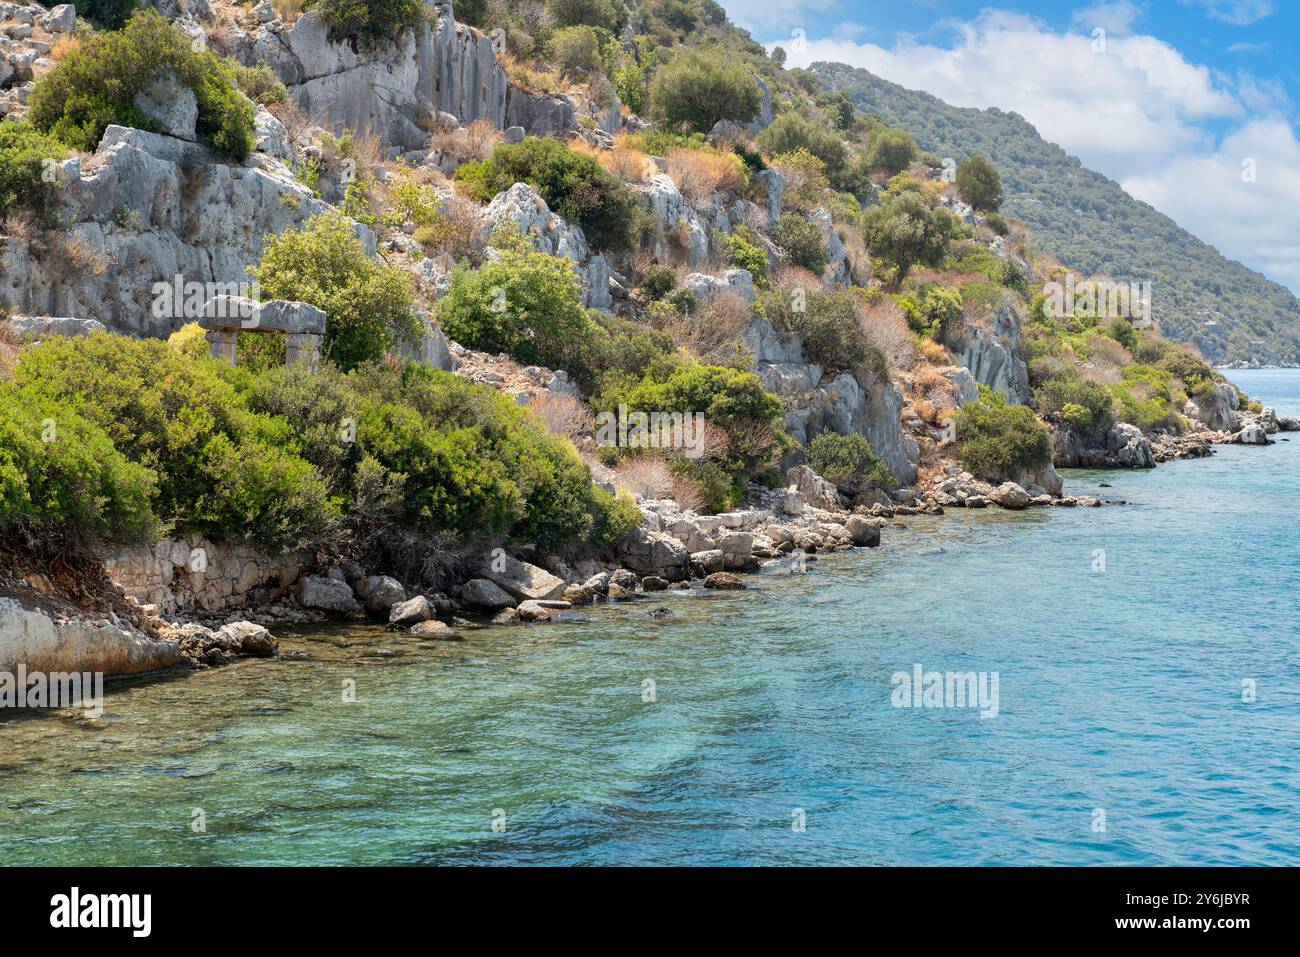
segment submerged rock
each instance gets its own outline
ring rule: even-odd
[[[748,587],[738,575],[723,571],[710,574],[704,581],[704,587],[713,589],[742,590]]]
[[[438,620],[426,620],[418,623],[411,628],[409,633],[414,637],[425,639],[440,640],[454,640],[458,638],[457,632],[448,625]]]

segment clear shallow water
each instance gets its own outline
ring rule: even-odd
[[[1224,447],[1211,459],[1166,465],[1152,472],[1070,472],[1067,487],[1130,501],[1129,507],[957,513],[886,531],[884,547],[811,563],[808,575],[763,574],[748,592],[599,607],[590,623],[476,630],[461,644],[433,644],[357,626],[281,641],[307,660],[254,661],[189,677],[111,686],[105,715],[94,727],[56,716],[0,720],[0,859],[9,864],[543,863],[628,864],[1286,864],[1300,861],[1300,637],[1295,598],[1300,580],[1300,433],[1267,449]],[[893,709],[889,676],[916,663],[939,670],[999,672],[999,716],[983,721],[973,709]],[[1300,372],[1233,372],[1236,382],[1286,413],[1300,414]],[[676,611],[668,623],[646,619],[657,604]],[[357,703],[341,702],[343,680],[355,679]],[[1242,679],[1255,679],[1258,700],[1242,702]],[[807,832],[792,832],[792,809],[805,810]],[[191,831],[194,808],[205,810],[207,833]],[[655,680],[657,702],[642,703],[643,679]],[[491,832],[493,809],[506,812],[506,832]],[[1106,832],[1092,832],[1095,807],[1106,811]],[[1105,549],[1106,572],[1093,572],[1094,549]]]

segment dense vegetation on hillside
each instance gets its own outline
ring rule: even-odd
[[[1286,288],[1224,256],[1145,203],[1133,199],[1114,182],[1087,168],[1059,147],[1042,139],[1033,127],[1016,113],[953,107],[928,94],[906,89],[867,72],[840,64],[817,63],[811,71],[835,90],[846,93],[859,109],[910,132],[922,149],[960,161],[973,153],[985,154],[1002,175],[1006,194],[1001,210],[1031,226],[1038,246],[1081,274],[1108,275],[1120,281],[1152,281],[1155,317],[1168,337],[1196,343],[1213,362],[1256,358],[1262,361],[1300,362],[1300,303]]]

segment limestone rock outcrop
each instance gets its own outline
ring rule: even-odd
[[[95,622],[77,619],[57,622],[40,610],[25,608],[14,599],[0,598],[0,672],[16,673],[20,664],[30,672],[67,672],[78,671],[101,672],[108,676],[146,673],[179,664],[182,657],[180,645],[173,641],[151,638],[119,618]]]

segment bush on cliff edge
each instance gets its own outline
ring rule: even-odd
[[[956,433],[959,460],[964,468],[977,477],[987,481],[998,482],[1010,479],[1023,470],[1032,470],[1051,462],[1051,450],[1047,431],[1028,407],[1023,405],[1010,405],[1002,394],[980,385],[980,400],[966,404],[957,412]]]
[[[197,134],[218,153],[242,161],[254,148],[254,105],[236,89],[234,69],[208,50],[193,50],[190,37],[151,8],[135,12],[122,30],[95,34],[85,39],[34,85],[27,118],[38,128],[71,148],[93,152],[110,124],[152,131],[157,124],[133,104],[142,89],[164,69],[173,70],[182,84],[194,92],[198,105]]]

